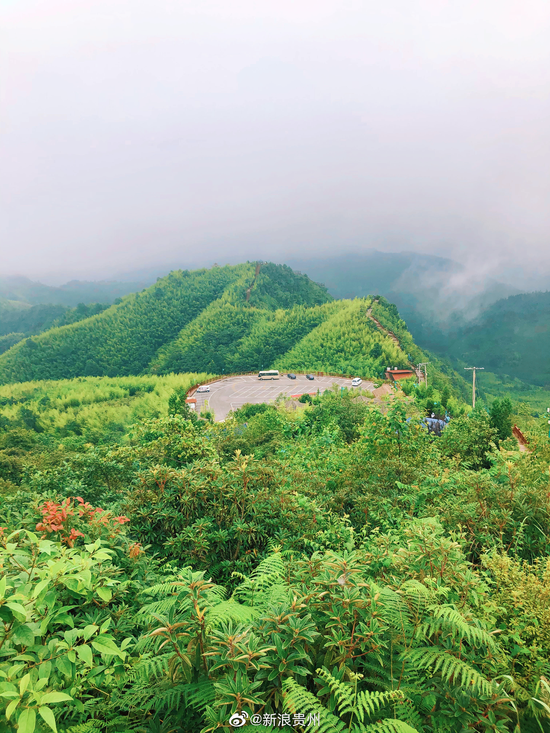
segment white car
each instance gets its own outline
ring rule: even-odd
[[[199,386],[197,389],[197,393],[201,393],[210,392],[210,387],[207,385],[202,385],[204,386]]]
[[[357,387],[361,385],[362,383],[362,379],[357,377],[352,380],[352,387]]]

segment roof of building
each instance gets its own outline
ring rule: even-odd
[[[410,369],[402,369],[392,370],[388,369],[386,372],[386,375],[391,376],[395,380],[407,379],[408,378],[415,375],[414,371]]]

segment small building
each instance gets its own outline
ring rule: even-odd
[[[411,369],[395,369],[387,368],[385,375],[387,379],[396,382],[407,379],[412,378],[416,378],[416,372]]]

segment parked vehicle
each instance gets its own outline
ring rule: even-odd
[[[296,379],[296,375],[292,373],[288,373],[287,376],[288,378],[293,380]]]
[[[257,377],[261,380],[268,380],[279,379],[279,371],[277,370],[270,370],[266,371],[260,371]]]
[[[314,375],[312,374],[306,374],[306,379],[310,380],[314,380]]]
[[[361,385],[362,383],[362,379],[357,377],[352,380],[352,387],[357,387]]]
[[[197,389],[197,393],[201,393],[210,392],[210,386],[208,385],[202,385],[204,386],[199,386]]]

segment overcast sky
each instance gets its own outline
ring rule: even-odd
[[[0,199],[0,274],[19,273],[38,278],[103,277],[152,265],[284,258],[365,248],[437,253],[501,275],[507,268],[550,268],[550,3],[546,0],[57,0],[0,0]]]

